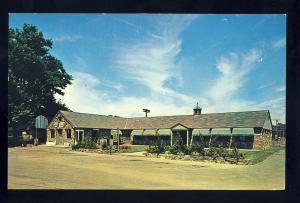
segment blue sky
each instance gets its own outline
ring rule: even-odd
[[[143,116],[142,108],[149,108],[151,111],[149,116],[190,114],[197,101],[202,108],[204,113],[256,110],[265,109],[270,110],[272,118],[285,122],[285,81],[286,58],[285,54],[286,44],[286,16],[270,14],[249,15],[235,14],[219,15],[151,14],[30,14],[9,14],[9,26],[15,28],[21,28],[24,23],[29,23],[35,25],[44,33],[45,37],[53,40],[53,48],[50,52],[63,62],[65,68],[74,78],[73,84],[67,87],[63,97],[56,95],[56,98],[62,100],[74,111],[94,113],[108,115],[131,116]]]

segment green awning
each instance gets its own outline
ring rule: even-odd
[[[111,135],[118,135],[116,134],[122,135],[122,134],[121,130],[111,130],[110,133],[111,131]]]
[[[131,135],[138,136],[142,136],[143,135],[143,131],[145,130],[133,130],[131,133]]]
[[[252,128],[233,128],[233,130],[232,134],[234,135],[245,136],[250,135],[254,135],[254,129]]]
[[[211,132],[212,135],[229,135],[227,136],[231,135],[231,131],[230,128],[213,128]]]
[[[193,129],[192,134],[194,136],[210,136],[210,129]]]
[[[145,136],[150,135],[152,136],[156,135],[156,130],[154,129],[146,129],[148,130],[144,130],[143,135]]]
[[[159,128],[158,133],[157,135],[164,136],[170,136],[172,132],[171,129],[160,129]]]

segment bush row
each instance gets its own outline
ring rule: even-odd
[[[245,156],[241,153],[235,148],[232,150],[219,146],[220,147],[213,147],[206,149],[205,150],[203,145],[197,144],[193,145],[190,147],[187,146],[182,144],[176,144],[171,146],[167,146],[165,145],[161,142],[157,142],[149,145],[148,149],[146,151],[146,156],[148,153],[152,154],[156,154],[156,158],[157,157],[161,154],[177,155],[177,157],[185,158],[185,155],[188,155],[194,159],[203,160],[211,160],[217,162],[225,162],[237,164],[237,163],[242,162],[246,163]],[[175,156],[170,156],[173,157]]]

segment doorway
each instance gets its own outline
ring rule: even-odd
[[[57,135],[56,144],[59,145],[63,145],[63,144],[62,129],[57,129]]]
[[[186,145],[187,143],[187,130],[172,130],[173,136],[172,134],[173,138],[172,144]]]

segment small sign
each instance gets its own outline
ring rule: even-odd
[[[113,139],[109,139],[109,145],[112,146],[114,141]]]
[[[35,120],[35,127],[38,128],[46,129],[48,125],[48,120],[45,116],[39,115],[41,116],[37,116]]]

